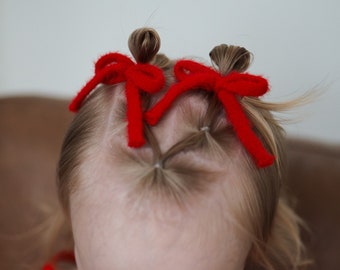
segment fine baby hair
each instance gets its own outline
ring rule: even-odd
[[[129,39],[129,48],[134,59],[119,53],[109,53],[101,57],[95,64],[95,74],[72,101],[69,108],[76,114],[64,140],[58,170],[58,186],[60,202],[71,221],[74,237],[78,269],[131,269],[139,263],[138,239],[143,239],[143,243],[149,243],[145,231],[139,232],[139,227],[154,228],[151,233],[164,240],[181,223],[181,231],[185,232],[191,221],[196,226],[188,230],[191,247],[185,258],[172,257],[174,264],[172,269],[179,269],[178,264],[191,265],[190,256],[210,269],[301,269],[305,262],[299,232],[300,220],[290,207],[284,195],[285,161],[284,131],[271,112],[288,109],[293,103],[277,104],[265,102],[259,98],[269,90],[268,82],[264,77],[245,73],[251,62],[252,54],[242,47],[222,44],[213,48],[209,55],[213,63],[212,67],[187,59],[171,60],[159,52],[160,38],[155,30],[148,28],[134,30]],[[150,248],[146,246],[142,256],[144,264],[162,262],[163,247],[167,254],[177,254],[174,250],[182,241],[180,237],[169,247],[157,246],[157,241],[151,241]],[[112,236],[107,246],[95,242],[99,233],[106,235],[105,227],[113,230],[105,238],[104,243]],[[135,260],[124,260],[124,252],[113,244],[123,243]],[[43,269],[52,269],[58,260],[58,256]],[[220,256],[214,256],[203,250],[211,248]],[[160,231],[158,227],[174,224],[170,229]],[[107,222],[108,214],[114,225],[106,227]],[[105,252],[116,254],[117,258],[111,259]],[[84,240],[84,235],[92,233],[91,237]],[[134,228],[133,221],[142,226]],[[209,261],[208,255],[212,257],[214,262]],[[92,261],[86,257],[94,256]]]

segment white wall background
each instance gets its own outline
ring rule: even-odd
[[[161,51],[172,57],[197,56],[205,61],[209,61],[208,52],[216,45],[222,43],[242,45],[255,54],[255,59],[250,71],[256,74],[263,74],[270,80],[272,91],[265,99],[274,101],[293,98],[316,86],[328,89],[316,102],[296,111],[291,117],[302,119],[299,123],[287,126],[288,133],[297,136],[305,136],[329,142],[340,142],[340,0],[287,0],[283,1],[265,0],[177,0],[167,1],[145,0],[16,0],[0,0],[0,96],[24,94],[44,95],[68,98],[74,95],[92,74],[93,68],[92,63],[102,54],[108,51],[120,51],[128,54],[127,40],[130,33],[136,28],[147,26],[156,28],[162,39]]]

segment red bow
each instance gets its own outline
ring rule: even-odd
[[[165,79],[162,71],[155,66],[148,64],[134,63],[131,59],[124,55],[117,53],[108,53],[100,58],[95,65],[95,75],[80,91],[70,104],[69,109],[74,112],[77,112],[85,99],[96,86],[101,83],[112,85],[126,81],[126,90],[125,92],[127,101],[128,139],[128,145],[132,147],[141,147],[145,142],[143,131],[143,115],[140,94],[140,90],[150,93],[154,93],[159,91],[164,87]]]
[[[74,264],[76,263],[75,258],[74,252],[72,251],[61,251],[52,257],[50,261],[43,266],[42,270],[52,270],[56,269],[55,267],[58,262],[69,262]]]
[[[199,89],[204,89],[208,91],[214,91],[221,102],[228,118],[233,127],[236,134],[243,145],[255,160],[258,167],[265,167],[271,165],[274,161],[274,156],[267,152],[263,145],[252,129],[252,125],[246,116],[238,99],[239,95],[241,97],[247,96],[258,97],[266,93],[269,89],[267,80],[259,76],[247,74],[242,74],[234,72],[224,76],[210,68],[195,62],[187,60],[182,60],[177,62],[174,68],[174,72],[176,77],[179,82],[171,87],[162,99],[151,109],[145,113],[145,119],[151,125],[155,125],[169,108],[176,98],[183,93],[190,90]]]

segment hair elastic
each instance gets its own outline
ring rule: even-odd
[[[154,168],[157,169],[163,169],[163,164],[160,162],[158,162],[154,164]]]
[[[200,128],[200,131],[207,132],[211,131],[210,130],[210,127],[208,126],[204,126]]]

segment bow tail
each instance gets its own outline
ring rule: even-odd
[[[100,84],[105,76],[105,73],[101,72],[100,72],[94,76],[90,81],[88,81],[85,85],[79,92],[69,105],[69,110],[73,112],[77,112],[81,106],[83,104],[82,103],[94,88],[96,88],[98,84]]]
[[[256,162],[257,166],[262,168],[271,165],[275,160],[274,156],[267,151],[261,142],[252,129],[250,121],[247,118],[244,112],[242,107],[239,102],[234,95],[220,91],[218,94],[220,100],[223,105],[226,112],[227,116],[231,123],[239,139],[246,149]]]
[[[127,126],[128,138],[128,146],[137,148],[143,146],[145,142],[143,127],[143,114],[141,101],[139,91],[129,80],[126,84],[126,89],[125,94],[126,92],[127,106],[127,118],[128,122]]]
[[[188,91],[195,89],[199,87],[202,87],[203,84],[199,81],[195,80],[187,80],[189,81],[184,81],[174,85],[168,89],[167,93],[165,94],[161,100],[148,111],[145,114],[145,118],[148,124],[152,126],[156,125],[164,114],[170,107],[176,99],[179,96],[185,92]]]

